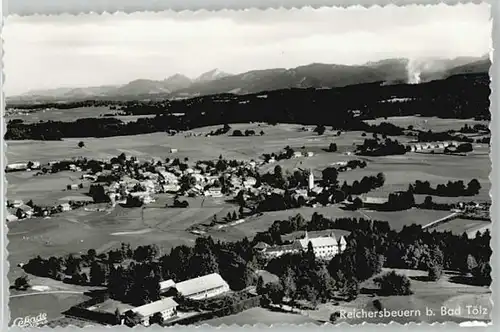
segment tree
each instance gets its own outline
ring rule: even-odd
[[[470,254],[467,256],[466,263],[466,271],[470,273],[474,272],[473,271],[478,265],[476,260],[475,257]]]
[[[281,304],[283,299],[284,293],[284,291],[280,283],[276,283],[272,282],[274,283],[270,283],[266,286],[267,292],[272,303],[275,304]]]
[[[433,203],[433,199],[432,196],[426,196],[424,200],[424,201],[423,205],[428,208],[432,207]]]
[[[428,272],[428,276],[429,280],[434,281],[436,281],[440,279],[442,275],[443,271],[443,269],[441,265],[433,263],[429,268]]]
[[[118,308],[116,308],[115,313],[115,320],[117,325],[121,324],[121,316],[120,312]]]
[[[384,295],[412,295],[411,286],[411,282],[409,278],[405,275],[396,274],[395,270],[390,272],[385,274],[381,276],[374,279],[375,284],[377,284],[380,288],[380,292]]]
[[[340,312],[338,311],[335,312],[330,315],[330,321],[332,324],[336,322],[341,316]]]
[[[467,191],[469,195],[477,195],[479,192],[481,188],[481,186],[478,180],[477,179],[473,179],[468,183],[467,187]]]
[[[260,275],[257,281],[256,290],[256,291],[258,295],[262,295],[264,292],[264,283],[262,275],[261,277]]]
[[[240,137],[244,136],[241,130],[234,130],[232,136]]]
[[[158,312],[154,314],[150,317],[150,323],[151,325],[155,324],[162,325],[164,323],[164,319],[161,313],[159,312]]]
[[[29,280],[27,275],[24,275],[15,279],[14,285],[15,289],[20,290],[25,290],[29,288],[30,287]]]
[[[294,301],[296,296],[297,288],[295,280],[296,276],[292,269],[289,266],[282,276],[280,280],[282,287],[284,296],[285,296],[291,299],[292,305]]]
[[[95,262],[91,264],[90,275],[90,280],[91,284],[96,285],[101,285],[105,283],[107,275],[106,270],[104,265],[100,263]]]
[[[322,177],[324,182],[328,185],[333,186],[337,186],[338,171],[337,170],[335,167],[326,167],[322,172]]]
[[[319,135],[323,135],[326,129],[327,128],[323,125],[319,125],[314,129],[314,133],[315,132]]]
[[[82,141],[81,140],[78,144],[79,149],[80,148],[83,148],[85,145],[86,144]]]
[[[330,152],[336,152],[337,150],[337,144],[335,143],[330,143],[328,150]]]

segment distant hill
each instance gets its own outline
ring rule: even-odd
[[[35,91],[19,96],[7,98],[7,102],[52,101],[71,101],[96,98],[112,100],[153,98],[184,98],[222,93],[245,94],[289,88],[333,88],[366,83],[383,82],[384,84],[419,83],[445,78],[454,75],[468,73],[487,73],[491,64],[489,57],[485,56],[480,58],[466,57],[461,57],[453,59],[444,59],[432,58],[413,61],[406,59],[390,59],[374,62],[369,62],[363,65],[344,65],[315,63],[288,69],[282,68],[249,71],[241,74],[231,75],[217,69],[204,73],[197,78],[191,79],[181,74],[177,74],[160,81],[139,79],[120,86],[107,86],[70,89],[66,88],[41,91]]]

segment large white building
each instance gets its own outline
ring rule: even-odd
[[[304,238],[299,240],[300,245],[304,251],[308,250],[309,243],[311,243],[313,248],[314,253],[316,258],[323,259],[329,259],[345,250],[347,244],[344,237],[342,235],[338,241],[334,233],[333,233],[328,236],[309,238],[307,231]]]
[[[140,318],[141,324],[145,326],[150,326],[150,319],[153,315],[160,312],[164,320],[166,320],[176,316],[177,312],[176,307],[177,309],[178,304],[174,301],[172,297],[168,297],[161,300],[157,301],[132,309],[131,311],[137,314]]]
[[[229,286],[225,280],[217,273],[214,273],[192,279],[177,283],[176,286],[177,291],[184,296],[191,299],[198,300],[212,297],[217,296],[226,292],[230,290]]]
[[[289,244],[277,246],[266,246],[260,245],[256,249],[260,251],[270,258],[278,257],[285,254],[293,254],[308,250],[309,243],[311,242],[316,259],[330,259],[336,255],[344,251],[346,248],[347,243],[344,236],[337,237],[333,232],[327,236],[309,237],[306,230],[304,238],[296,240]]]

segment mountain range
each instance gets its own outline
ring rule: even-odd
[[[87,99],[130,99],[148,97],[183,98],[222,93],[244,94],[288,88],[330,88],[365,83],[381,82],[385,84],[406,83],[417,83],[440,79],[458,74],[488,72],[491,63],[488,55],[479,58],[475,57],[461,57],[453,59],[430,58],[416,61],[405,59],[390,59],[374,62],[369,62],[363,65],[344,65],[315,63],[290,69],[282,68],[249,71],[244,73],[234,75],[215,69],[203,74],[193,80],[179,73],[162,80],[138,79],[123,85],[115,86],[105,86],[82,88],[64,88],[45,90],[31,91],[22,95],[7,98],[7,102],[52,101],[69,101]]]

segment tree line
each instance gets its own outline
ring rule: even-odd
[[[255,122],[280,123],[298,123],[306,125],[322,124],[345,130],[358,130],[367,126],[362,120],[380,117],[408,115],[437,116],[445,118],[469,118],[473,117],[489,119],[489,76],[485,74],[455,75],[447,79],[415,85],[399,84],[394,85],[366,84],[330,89],[293,89],[270,91],[266,99],[258,98],[258,94],[241,96],[231,95],[220,95],[206,96],[185,100],[153,102],[147,104],[136,102],[134,109],[143,114],[143,108],[150,108],[154,117],[141,119],[126,123],[114,118],[107,117],[79,119],[72,122],[51,121],[28,124],[15,122],[8,124],[5,139],[14,140],[26,139],[47,140],[57,140],[70,137],[104,137],[187,130],[194,128],[229,123]],[[412,98],[404,103],[380,103],[395,96]],[[304,112],[303,104],[311,104],[314,99],[314,106]],[[351,109],[358,109],[362,113],[358,116],[352,113]],[[335,105],[335,112],[331,112],[331,105]],[[69,103],[63,106],[69,108]],[[364,97],[358,98],[361,93]]]

